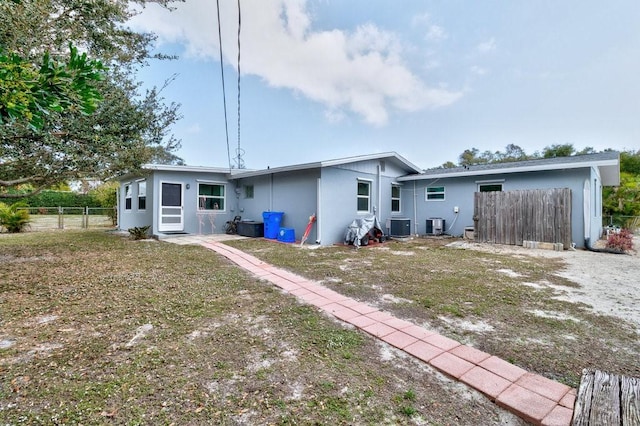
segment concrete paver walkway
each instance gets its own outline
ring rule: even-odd
[[[571,423],[576,392],[573,388],[527,371],[504,360],[431,331],[368,305],[342,295],[313,281],[268,264],[246,253],[218,242],[217,238],[187,237],[168,241],[180,244],[199,244],[224,256],[261,279],[268,281],[305,302],[312,305],[425,362],[449,376],[458,380],[479,391],[503,408],[536,425],[566,426]]]

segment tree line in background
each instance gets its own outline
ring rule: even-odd
[[[616,187],[603,187],[603,216],[620,217],[633,217],[640,216],[640,150],[634,152],[630,150],[620,152],[620,185]],[[450,161],[441,165],[442,168],[449,168],[470,166],[482,164],[500,163],[589,154],[597,153],[591,146],[578,151],[572,144],[557,144],[546,147],[540,152],[536,151],[532,154],[527,154],[524,149],[514,144],[508,144],[503,151],[487,151],[481,152],[476,148],[466,149],[458,158],[457,164]],[[621,225],[624,221],[616,220],[616,224]]]
[[[170,59],[165,56],[152,53],[155,35],[146,33],[138,33],[125,26],[134,13],[127,0],[0,0],[0,155],[0,198],[23,198],[60,183],[84,179],[105,180],[118,174],[134,171],[147,162],[181,164],[182,160],[174,154],[181,144],[170,132],[170,126],[180,118],[177,103],[166,104],[161,96],[162,87],[143,90],[136,76],[138,71],[153,59]],[[154,0],[166,7],[169,2]],[[143,6],[147,0],[137,0]]]

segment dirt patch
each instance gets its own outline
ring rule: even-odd
[[[588,305],[594,312],[617,317],[635,324],[636,330],[640,334],[640,256],[638,250],[625,254],[615,254],[589,251],[585,250],[567,250],[560,252],[548,250],[530,249],[514,246],[500,246],[462,242],[456,242],[456,246],[485,252],[557,259],[563,261],[565,265],[557,275],[576,283],[577,287],[561,286],[551,286],[549,282],[527,283],[522,283],[539,288],[552,287],[556,292],[555,299],[575,303],[582,303]],[[634,247],[640,248],[640,237],[634,237]],[[512,273],[504,270],[497,271],[510,274]]]

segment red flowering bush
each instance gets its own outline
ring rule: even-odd
[[[622,229],[617,233],[613,233],[608,236],[606,247],[610,249],[622,251],[622,252],[632,250],[633,248],[633,234],[627,229]]]

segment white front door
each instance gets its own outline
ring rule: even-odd
[[[160,208],[158,232],[175,231],[183,231],[184,227],[183,218],[184,220],[183,209],[183,187],[182,183],[161,182],[160,199]]]

